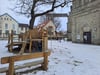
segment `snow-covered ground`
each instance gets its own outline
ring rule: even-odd
[[[47,71],[39,70],[28,73],[22,74],[20,75],[100,75],[100,46],[93,45],[79,44],[69,42],[65,41],[60,41],[62,42],[56,41],[52,41],[54,40],[50,41],[49,40],[48,45],[49,49],[51,49],[51,56],[50,54],[49,59],[48,69]],[[5,46],[7,42],[8,41],[1,41],[0,39],[0,58],[6,56],[13,55],[12,53],[8,53],[7,48],[5,48]],[[4,65],[0,64],[0,67],[6,66],[8,65]],[[0,75],[5,75],[2,73],[0,73]]]

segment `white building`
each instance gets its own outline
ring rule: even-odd
[[[0,16],[0,34],[1,38],[3,35],[5,37],[9,35],[7,34],[11,32],[11,30],[13,30],[15,34],[18,34],[19,33],[19,29],[17,28],[19,28],[19,24],[18,23],[14,18],[9,15],[9,14],[6,13]]]
[[[47,20],[49,21],[46,21],[38,25],[37,27],[40,31],[40,29],[44,29],[48,31],[48,37],[51,36],[53,36],[54,38],[56,29],[54,24],[51,20]]]
[[[4,38],[8,37],[8,34],[12,32],[10,31],[13,30],[14,34],[18,34],[23,33],[29,29],[28,26],[28,24],[19,23],[12,17],[7,13],[6,13],[0,16],[0,37],[2,38],[6,37]]]

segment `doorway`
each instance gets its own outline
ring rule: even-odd
[[[91,32],[84,32],[83,35],[83,42],[87,44],[91,44]]]

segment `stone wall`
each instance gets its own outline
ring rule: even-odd
[[[78,42],[83,43],[83,33],[86,32],[91,32],[91,43],[94,44],[100,44],[100,0],[96,0],[93,2],[91,2],[83,6],[77,8],[73,7],[76,9],[72,9],[72,15],[71,13],[72,18],[71,16],[72,20],[72,41],[74,42]]]

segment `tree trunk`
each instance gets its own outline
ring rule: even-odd
[[[34,13],[35,6],[37,2],[37,0],[33,0],[33,3],[31,11],[31,17],[30,22],[29,29],[33,29],[35,21],[36,16],[35,15],[35,11]]]
[[[30,22],[29,29],[33,29],[34,28],[35,18],[36,17],[32,17],[30,20]]]

